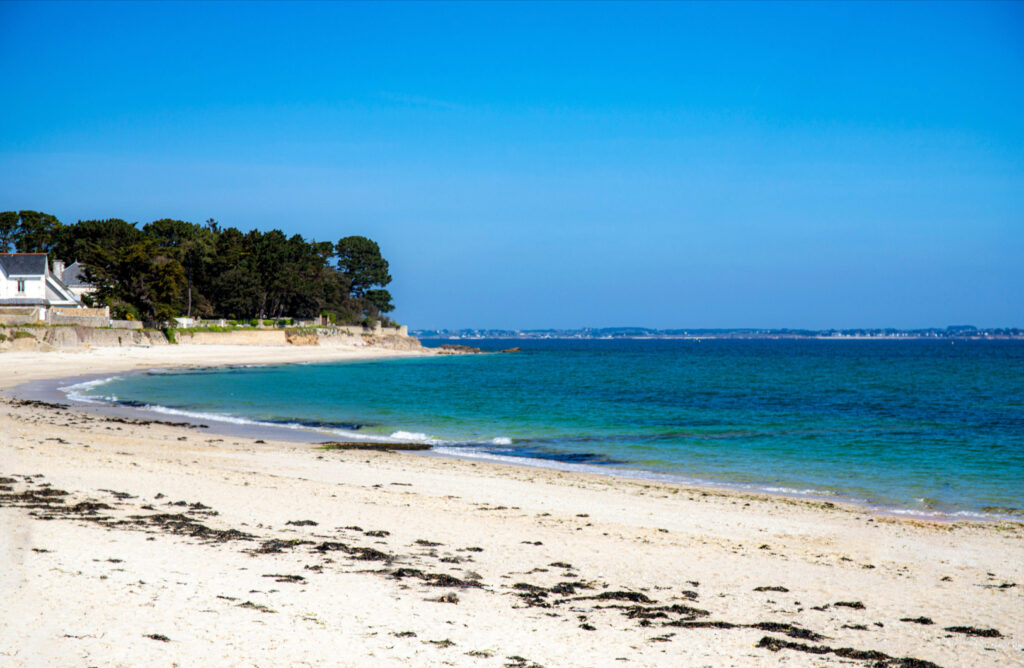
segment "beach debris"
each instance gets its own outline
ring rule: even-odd
[[[865,609],[865,605],[859,601],[840,601],[832,604],[837,607],[844,607],[861,610]]]
[[[899,620],[903,622],[914,623],[924,625],[931,625],[935,623],[930,617],[920,616],[915,618],[905,617]]]
[[[285,525],[296,526],[318,526],[318,523],[315,521],[306,519],[308,520],[301,520],[287,521]]]
[[[982,628],[970,626],[950,626],[943,629],[949,632],[958,633],[972,636],[981,637],[998,638],[1003,636],[998,630],[990,628]]]
[[[1017,584],[1012,582],[1004,582],[998,585],[992,584],[984,584],[978,586],[985,588],[992,588],[1002,590],[1012,588],[1017,586]]]
[[[292,549],[301,545],[313,544],[312,541],[296,539],[272,539],[263,541],[259,547],[249,551],[252,554],[265,554],[280,553],[286,550]]]
[[[516,655],[506,657],[508,661],[505,665],[505,668],[544,668],[544,667],[521,656]]]
[[[438,573],[426,573],[419,569],[403,567],[394,570],[390,572],[390,577],[395,579],[414,578],[422,580],[427,584],[431,586],[448,587],[481,587],[479,580],[465,580],[457,578],[448,574]]]
[[[170,639],[166,635],[154,633],[155,634],[147,634],[143,637],[162,642],[170,642]]]
[[[261,577],[270,578],[274,578],[276,582],[287,583],[303,583],[307,580],[305,577],[299,575],[277,574],[265,574]]]
[[[681,604],[673,604],[661,606],[650,606],[646,607],[641,605],[623,606],[608,606],[622,609],[624,615],[630,619],[649,620],[663,618],[667,618],[671,615],[680,615],[679,619],[662,624],[672,626],[679,622],[692,621],[699,618],[710,616],[710,611]]]
[[[388,442],[355,442],[330,441],[319,443],[317,447],[323,450],[353,450],[386,451],[409,451],[428,450],[432,447],[430,444],[418,442],[400,442],[396,443]]]
[[[832,654],[841,658],[872,662],[872,668],[940,668],[937,664],[927,661],[910,657],[896,658],[876,650],[858,650],[851,648],[836,648],[820,645],[814,646],[765,636],[757,643],[756,647],[776,652],[786,649],[819,655]]]
[[[425,599],[428,601],[434,602],[456,604],[460,603],[458,595],[453,592],[449,592],[445,594],[436,598]]]
[[[789,592],[788,588],[781,586],[758,586],[760,587],[755,587],[753,591],[758,592],[780,592],[784,593]]]
[[[238,607],[257,610],[264,613],[272,613],[276,614],[277,611],[270,608],[264,605],[255,603],[251,601],[246,601],[236,606]]]
[[[446,648],[454,646],[456,643],[447,638],[440,640],[430,640],[424,641],[425,644],[429,643],[441,648]]]
[[[48,402],[44,401],[27,399],[11,399],[7,402],[14,407],[45,408],[55,410],[66,410],[69,406],[69,404]]]
[[[256,538],[251,534],[234,529],[213,529],[184,514],[159,513],[147,515],[134,515],[125,520],[121,520],[116,524],[143,528],[155,528],[160,532],[197,538],[205,542],[218,543],[233,541],[247,541]]]
[[[604,600],[615,600],[628,601],[638,603],[654,603],[651,599],[644,594],[639,592],[623,591],[606,591],[593,596],[587,597],[582,597],[583,599]]]

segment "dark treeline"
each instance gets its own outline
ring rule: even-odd
[[[237,319],[284,317],[309,318],[324,314],[343,324],[383,318],[394,308],[385,286],[391,281],[387,264],[375,242],[362,236],[344,237],[336,243],[309,241],[298,235],[289,237],[279,230],[242,232],[234,227],[221,228],[213,219],[200,224],[164,218],[141,226],[118,219],[87,220],[65,225],[52,215],[33,211],[0,212],[0,252],[46,252],[51,260],[78,261],[85,267],[85,278],[98,289],[90,298],[94,305],[109,305],[116,317],[161,322],[180,315]]]

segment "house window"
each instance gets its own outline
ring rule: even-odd
[[[25,279],[17,279],[17,290],[18,294],[25,294]]]

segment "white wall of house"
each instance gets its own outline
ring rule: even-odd
[[[6,276],[0,269],[0,299],[46,299],[46,287],[41,276]]]

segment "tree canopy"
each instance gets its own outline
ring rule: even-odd
[[[384,315],[394,309],[390,293],[382,288],[392,280],[377,243],[364,237],[345,237],[335,244],[304,239],[300,234],[289,237],[279,230],[243,232],[233,227],[222,227],[212,219],[201,224],[169,219],[156,220],[142,226],[119,219],[85,220],[66,225],[51,215],[34,211],[0,212],[0,252],[44,252],[68,263],[78,260],[85,268],[85,278],[98,289],[89,297],[95,305],[109,305],[117,316],[159,321],[183,315],[237,319],[280,317],[307,318],[325,314],[342,323],[355,323],[368,319],[386,319]]]

